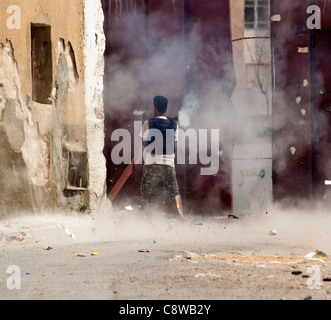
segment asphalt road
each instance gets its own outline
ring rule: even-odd
[[[292,212],[271,212],[232,219],[223,216],[215,217],[188,217],[183,221],[176,218],[162,217],[147,219],[132,210],[113,214],[105,213],[97,216],[45,215],[25,215],[15,216],[2,220],[0,224],[2,235],[0,246],[0,300],[7,300],[176,300],[292,300],[315,299],[329,300],[331,296],[331,268],[328,257],[316,257],[312,260],[307,259],[307,254],[317,249],[328,255],[330,239],[330,218],[326,215]]]

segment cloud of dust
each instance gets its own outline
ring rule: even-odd
[[[318,204],[312,207],[310,202],[309,207],[303,204],[300,208],[291,208],[285,209],[275,204],[267,213],[247,215],[234,220],[223,216],[208,217],[204,216],[188,216],[183,220],[163,216],[157,211],[150,217],[145,217],[141,212],[137,214],[133,212],[121,212],[103,214],[95,217],[93,230],[90,234],[91,238],[106,239],[115,241],[120,240],[128,240],[145,241],[153,248],[153,243],[178,243],[178,250],[186,250],[188,245],[193,247],[210,243],[210,250],[221,252],[225,250],[253,251],[262,253],[270,251],[270,253],[305,254],[316,249],[321,250],[327,254],[331,254],[329,244],[331,239],[330,216],[325,208],[320,208]],[[271,230],[276,231],[276,235],[269,235]]]
[[[184,129],[189,127],[191,122],[191,118],[194,114],[198,112],[199,108],[199,102],[192,92],[187,95],[186,95],[184,99],[182,108],[180,109],[178,114],[179,120],[179,122],[182,128],[184,128]]]
[[[47,212],[36,214],[21,211],[3,218],[0,222],[0,243],[5,246],[9,241],[5,239],[6,235],[16,235],[20,232],[25,238],[24,242],[43,247],[55,247],[61,245],[84,243],[91,247],[91,252],[95,251],[94,243],[106,241],[110,241],[110,251],[112,245],[119,246],[126,243],[135,242],[137,249],[147,249],[152,251],[165,245],[173,246],[175,252],[186,251],[193,251],[204,253],[238,252],[243,254],[303,256],[318,249],[330,256],[331,252],[329,245],[331,238],[331,216],[325,208],[307,201],[303,201],[300,207],[285,207],[275,204],[266,212],[258,214],[249,214],[241,216],[237,219],[231,219],[225,216],[187,215],[183,221],[176,216],[170,217],[156,210],[149,217],[145,216],[143,211],[130,207],[126,210],[111,210],[107,207],[101,207],[99,211],[92,215]],[[275,231],[274,235],[270,235],[270,231]]]
[[[106,57],[106,64],[108,68],[105,73],[105,94],[106,106],[110,106],[104,111],[111,117],[128,117],[128,113],[137,110],[153,112],[152,105],[152,100],[155,95],[163,95],[169,98],[169,114],[173,114],[178,107],[180,118],[183,128],[193,127],[214,128],[219,128],[221,124],[229,123],[233,121],[232,115],[223,113],[224,105],[230,103],[223,98],[232,94],[228,89],[229,83],[233,83],[233,65],[224,66],[224,76],[221,80],[215,70],[215,66],[208,63],[208,59],[202,60],[199,46],[189,45],[189,59],[187,56],[183,31],[168,35],[168,38],[160,42],[160,35],[164,34],[162,22],[164,18],[164,12],[153,11],[148,17],[148,39],[146,44],[144,38],[146,33],[141,31],[133,41],[140,47],[136,49],[130,48],[131,44],[121,50],[114,48],[110,55]],[[116,15],[120,15],[123,22],[132,27],[130,21],[140,22],[145,20],[145,10],[131,10],[123,5],[120,11],[116,10]],[[224,54],[216,48],[206,46],[205,56],[211,57],[210,61],[215,61]],[[199,74],[198,65],[207,76],[199,75],[198,84],[185,83],[184,75]],[[194,39],[202,39],[199,33],[203,29],[199,23],[190,26],[190,37]],[[176,12],[176,2],[168,4]],[[201,93],[198,97],[196,90],[197,85]],[[137,2],[136,6],[146,5]],[[215,118],[215,111],[219,116]],[[148,57],[148,65],[145,64]]]
[[[233,60],[230,54],[231,46],[227,44],[229,49],[225,55],[223,48],[224,43],[220,44],[199,44],[202,37],[201,33],[207,32],[200,22],[190,20],[189,35],[185,35],[183,30],[174,30],[174,32],[164,32],[164,27],[175,28],[165,21],[169,10],[173,10],[174,15],[179,11],[176,1],[161,5],[167,6],[166,12],[159,12],[154,9],[149,12],[148,21],[146,21],[145,10],[138,8],[141,4],[138,0],[136,10],[131,10],[123,5],[121,11],[114,12],[111,17],[114,23],[118,21],[123,21],[123,29],[129,28],[137,37],[129,43],[125,43],[126,39],[120,39],[117,47],[115,39],[109,38],[109,42],[113,45],[112,51],[106,56],[105,85],[105,112],[108,123],[106,140],[110,141],[113,129],[122,128],[127,129],[131,122],[142,119],[135,116],[142,111],[153,112],[152,100],[155,95],[165,95],[169,100],[168,115],[179,115],[179,124],[183,130],[195,129],[199,135],[198,129],[207,129],[207,159],[214,159],[208,163],[200,163],[201,168],[209,169],[212,163],[223,162],[228,164],[231,157],[232,148],[233,128],[235,124],[234,109],[230,100],[234,85]],[[211,129],[219,130],[219,141],[217,150],[211,150]],[[210,185],[206,201],[214,197],[220,187],[215,183],[214,187]],[[221,175],[230,175],[229,166],[224,167]],[[203,184],[204,177],[196,177],[196,185]],[[140,29],[142,23],[148,25],[148,30]],[[227,178],[223,188],[228,188],[230,185]],[[145,42],[146,32],[148,33],[147,43]],[[213,165],[212,169],[219,166]],[[115,30],[120,27],[116,25]],[[189,147],[186,142],[185,147]]]
[[[141,24],[146,24],[146,19],[144,7],[147,3],[134,1],[135,6],[133,11],[120,1],[117,2],[114,19],[125,22],[130,29],[135,27],[142,32],[136,33],[135,43],[141,45],[136,48],[127,49],[133,44],[129,44],[122,50],[118,50],[115,45],[111,55],[106,57],[105,86],[106,114],[110,120],[116,119],[118,124],[125,123],[133,119],[128,119],[130,114],[139,111],[145,111],[152,112],[152,99],[154,95],[166,95],[169,99],[169,113],[173,113],[174,108],[178,108],[179,121],[182,129],[197,128],[220,129],[220,146],[219,151],[220,159],[225,162],[231,161],[233,143],[236,138],[255,143],[265,142],[263,135],[268,135],[267,130],[271,131],[271,124],[264,126],[263,120],[259,117],[249,116],[239,120],[235,108],[229,100],[233,89],[233,61],[229,61],[224,67],[222,78],[216,71],[217,67],[208,63],[208,61],[216,61],[223,53],[216,48],[211,46],[205,48],[203,60],[198,46],[190,45],[190,50],[188,58],[182,33],[174,33],[167,39],[161,43],[152,41],[159,38],[163,32],[160,26],[165,18],[164,12],[150,12],[148,34],[149,42],[145,43],[146,33],[144,29],[140,30]],[[299,147],[296,143],[298,138],[297,131],[290,131],[286,128],[296,128],[299,120],[304,121],[307,116],[307,112],[300,103],[299,97],[294,97],[292,102],[278,92],[278,104],[290,104],[297,108],[288,108],[289,114],[273,115],[272,124],[273,129],[279,143],[278,149],[273,152],[275,172],[284,172],[287,168],[287,162],[289,158],[303,155],[310,145]],[[275,22],[279,31],[283,36],[283,47],[287,48],[289,43],[294,21],[283,21]],[[190,38],[195,39],[201,39],[202,26],[198,23],[190,26]],[[185,83],[185,79],[178,81],[178,73],[173,66],[177,67],[188,79],[192,76],[196,79],[195,83]],[[281,13],[283,17],[286,12],[292,12],[298,9],[299,3],[288,3]],[[287,70],[284,66],[283,70],[277,69],[278,74],[286,74]],[[243,96],[239,104],[248,105]],[[222,169],[227,170],[231,167],[224,166]],[[148,65],[145,63],[148,55]],[[298,117],[297,112],[303,117]],[[211,189],[209,194],[214,194]]]
[[[306,203],[295,208],[272,204],[266,213],[240,217],[240,220],[232,220],[225,217],[211,217],[189,216],[183,221],[167,218],[160,213],[151,218],[145,218],[142,212],[136,213],[129,211],[110,212],[101,210],[94,217],[70,214],[31,214],[22,212],[16,213],[12,212],[1,220],[1,231],[5,233],[20,230],[32,235],[36,234],[36,239],[50,245],[60,240],[83,242],[106,241],[149,240],[152,246],[160,241],[198,245],[207,241],[218,244],[220,251],[230,248],[247,249],[252,250],[265,247],[286,246],[291,252],[320,249],[330,255],[331,218],[326,209]],[[111,117],[115,114],[119,120],[129,112],[138,107],[148,111],[154,95],[161,94],[169,97],[174,104],[179,99],[182,105],[179,109],[179,119],[183,128],[200,128],[221,129],[222,148],[227,148],[227,135],[236,124],[235,112],[227,104],[224,109],[222,96],[229,96],[227,83],[232,83],[232,64],[228,68],[223,79],[201,79],[202,84],[206,80],[206,86],[202,86],[203,97],[198,97],[192,87],[181,92],[176,82],[168,80],[176,76],[166,67],[175,63],[177,57],[182,53],[183,45],[180,40],[173,39],[170,43],[150,52],[148,74],[149,78],[155,81],[155,91],[151,91],[151,96],[146,98],[142,93],[146,82],[146,74],[145,55],[139,55],[130,60],[124,53],[114,52],[106,63],[110,69],[106,71],[105,93],[106,103],[111,103],[111,110],[105,110]],[[255,118],[247,118],[242,124],[241,130],[254,137],[258,136]],[[287,132],[282,132],[284,119],[275,119],[274,126],[283,140],[289,142],[295,139]],[[52,228],[59,231],[53,235],[43,231]],[[70,237],[65,231],[65,227],[74,233],[75,238]],[[279,170],[283,170],[287,165],[280,161]],[[276,230],[278,235],[270,236],[269,230]],[[281,152],[275,155],[281,160],[285,155]],[[210,48],[210,55],[221,54]],[[198,56],[198,53],[191,52],[191,56]],[[158,29],[148,31],[157,34]],[[188,247],[183,245],[179,250],[184,250]],[[140,14],[134,11],[135,18]],[[291,121],[291,117],[287,117],[287,121]],[[123,8],[121,14],[126,14]],[[125,19],[130,19],[129,13]],[[195,30],[199,31],[198,25]]]
[[[148,249],[152,251],[163,245],[174,245],[174,251],[196,250],[205,253],[232,252],[239,252],[245,254],[276,255],[288,255],[303,256],[318,249],[331,256],[329,245],[331,238],[331,218],[328,212],[316,206],[309,209],[302,207],[301,209],[295,208],[285,209],[274,205],[271,210],[262,214],[241,216],[240,219],[232,219],[222,216],[209,217],[203,216],[188,216],[183,220],[167,217],[156,211],[148,218],[142,212],[130,211],[119,211],[115,212],[101,211],[94,216],[58,214],[42,214],[38,215],[22,214],[1,221],[0,225],[2,234],[14,234],[18,231],[26,233],[26,240],[41,246],[54,246],[62,244],[89,243],[91,248],[95,248],[93,244],[100,241],[109,241],[116,245],[120,245],[132,241],[136,242],[137,249]],[[275,235],[270,235],[270,231],[275,231]]]

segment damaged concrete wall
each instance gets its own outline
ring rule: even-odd
[[[25,140],[24,123],[26,116],[23,111],[18,98],[19,97],[20,85],[17,67],[13,55],[13,50],[9,41],[4,44],[0,44],[0,141],[0,180],[1,186],[0,199],[1,211],[5,213],[12,209],[18,210],[25,209],[31,209],[32,204],[30,194],[28,174],[23,156],[22,148]]]
[[[257,29],[258,15],[254,15],[254,27],[246,24],[250,19],[244,15],[246,10],[245,6],[258,5],[256,1],[246,2],[242,0],[231,0],[231,20],[232,44],[236,78],[236,87],[232,96],[232,101],[237,113],[237,117],[235,142],[233,151],[232,170],[233,208],[235,214],[265,212],[272,202],[273,197],[272,174],[272,134],[271,125],[272,121],[271,96],[272,96],[270,42],[270,33],[268,24]],[[269,0],[262,3],[268,4]],[[269,11],[267,7],[263,8]]]
[[[12,11],[8,15],[7,10],[11,5],[10,0],[3,0],[0,6],[0,16],[19,19],[18,28],[9,28],[5,20],[0,28],[0,175],[1,186],[0,201],[1,206],[0,215],[18,210],[48,211],[59,210],[76,210],[83,211],[96,209],[104,194],[105,175],[106,171],[103,156],[103,90],[102,86],[103,76],[103,16],[98,7],[98,1],[86,1],[81,0],[69,1],[45,1],[41,3],[36,0],[20,3],[18,12]],[[33,91],[39,88],[33,83],[43,83],[43,69],[49,67],[48,75],[52,75],[48,101],[39,101]],[[46,48],[47,40],[40,39],[34,40],[32,28],[50,28],[50,46],[52,63],[44,63],[42,53]],[[71,172],[78,176],[72,180],[74,185],[70,185],[68,178]],[[34,54],[36,50],[41,51],[41,57],[36,58]],[[44,48],[34,48],[39,40]]]
[[[103,91],[104,61],[105,41],[104,28],[103,30],[104,16],[102,6],[100,0],[91,0],[85,2],[85,36],[84,40],[85,84],[85,96],[87,127],[87,145],[89,160],[89,188],[91,196],[90,201],[91,208],[95,209],[98,205],[101,199],[105,196],[106,188],[106,161],[103,153],[105,137],[104,136],[104,114]]]

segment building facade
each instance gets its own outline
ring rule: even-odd
[[[105,160],[103,154],[104,137],[103,88],[103,56],[105,43],[103,29],[103,12],[99,1],[22,1],[17,5],[9,0],[3,0],[0,6],[0,154],[0,179],[1,183],[0,202],[1,206],[0,213],[29,210],[35,211],[70,210],[87,211],[96,209],[105,193]]]
[[[25,210],[64,210],[93,211],[103,202],[125,169],[127,164],[114,164],[111,154],[114,144],[112,133],[119,128],[125,128],[134,136],[134,122],[141,120],[141,112],[151,111],[152,96],[161,94],[169,98],[171,115],[177,115],[188,105],[193,116],[190,124],[193,129],[218,129],[220,133],[219,156],[219,170],[211,175],[200,175],[201,169],[209,166],[204,162],[178,164],[177,169],[179,184],[187,211],[207,214],[260,212],[267,209],[273,201],[289,199],[310,199],[327,203],[329,197],[331,135],[329,86],[330,26],[331,7],[328,0],[287,1],[263,0],[152,0],[91,0],[25,1],[18,5],[9,0],[2,0],[0,7],[0,195],[1,213]],[[119,205],[138,202],[142,166],[138,165],[116,199]]]
[[[274,85],[273,96],[273,113],[274,151],[273,156],[274,196],[276,201],[292,198],[316,201],[329,207],[331,202],[330,187],[328,183],[331,179],[331,137],[330,80],[330,31],[331,3],[327,0],[316,0],[312,1],[297,1],[284,4],[277,1],[271,1],[271,31],[272,41]]]
[[[235,130],[235,135],[232,162],[233,208],[235,214],[267,211],[273,201],[272,160],[272,79],[271,56],[270,18],[270,0],[265,0],[231,0],[231,18],[232,46],[236,80],[236,85],[232,97],[232,101],[237,114],[237,118],[234,124]]]

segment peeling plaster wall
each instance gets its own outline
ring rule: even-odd
[[[71,0],[43,1],[34,0],[20,3],[20,29],[10,29],[6,27],[6,18],[11,16],[5,12],[11,4],[10,0],[2,0],[0,6],[0,16],[5,18],[0,27],[0,178],[1,185],[0,202],[0,215],[22,210],[45,211],[52,211],[96,209],[99,203],[103,198],[106,170],[102,151],[104,142],[103,119],[103,56],[104,46],[102,9],[98,1]],[[51,27],[51,41],[53,78],[49,104],[41,104],[32,100],[31,35],[31,23],[39,25],[47,25]],[[88,170],[90,183],[85,191],[66,190],[68,173],[68,150],[76,152],[88,152]]]
[[[21,149],[25,140],[24,123],[27,119],[27,114],[21,104],[19,99],[20,83],[18,75],[17,66],[13,56],[13,50],[10,43],[6,41],[5,45],[0,44],[0,142],[0,181],[1,185],[0,200],[1,212],[6,215],[11,209],[20,210],[24,208],[31,209],[32,205],[29,186],[28,175]]]
[[[105,37],[103,29],[104,18],[102,6],[100,0],[91,0],[85,2],[85,35],[84,39],[85,83],[85,96],[87,127],[87,145],[89,160],[89,188],[91,195],[90,207],[94,209],[98,206],[100,199],[104,198],[106,190],[106,161],[103,153],[104,143],[104,122],[103,99],[104,54],[105,48]]]

